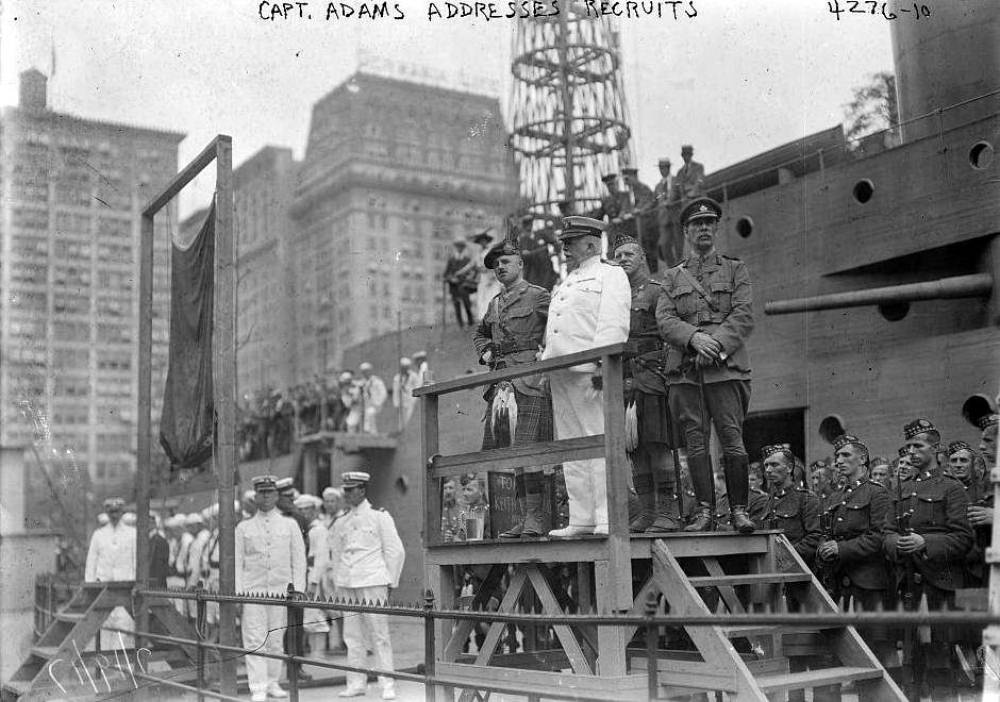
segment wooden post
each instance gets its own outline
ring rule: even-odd
[[[139,262],[138,378],[136,502],[136,528],[137,532],[135,579],[138,588],[146,588],[149,583],[149,519],[151,452],[151,376],[154,234],[154,221],[153,214],[143,212],[141,220]],[[138,631],[148,631],[148,610],[140,596],[136,601],[133,614]]]
[[[623,376],[621,355],[602,357],[604,415],[605,419],[605,431],[604,435],[609,526],[608,547],[608,561],[612,570],[619,578],[615,585],[616,590],[611,599],[617,603],[616,609],[629,609],[632,604],[631,581],[631,559],[629,542],[627,496],[627,472],[630,468],[626,453],[624,411]]]
[[[436,546],[442,542],[441,525],[442,508],[440,482],[427,476],[432,458],[438,454],[438,395],[427,394],[421,398],[422,431],[421,440],[421,457],[423,464],[420,469],[424,484],[423,497],[424,519],[424,543],[429,546]]]
[[[235,530],[234,485],[238,472],[235,436],[236,372],[235,317],[235,240],[233,232],[232,138],[221,134],[216,141],[215,273],[213,331],[214,369],[214,403],[217,420],[214,462],[218,487],[219,507],[220,592],[233,594],[235,587]],[[235,604],[220,602],[220,644],[235,646]],[[236,695],[236,667],[234,657],[222,657],[222,693]]]

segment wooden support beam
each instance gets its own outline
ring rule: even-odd
[[[529,364],[519,365],[487,373],[474,374],[418,388],[412,392],[415,397],[434,396],[451,393],[512,379],[560,369],[591,362],[598,358],[611,355],[620,354],[624,351],[625,344],[619,343],[550,359]]]
[[[486,471],[511,471],[515,468],[544,465],[553,465],[572,460],[581,460],[604,456],[604,436],[598,435],[513,446],[506,448],[435,457],[428,474],[431,479],[463,474],[472,470],[477,472]]]
[[[151,471],[151,374],[153,297],[154,221],[153,214],[143,214],[140,227],[139,268],[139,304],[137,401],[136,530],[137,536],[135,578],[140,589],[149,586],[149,515]],[[135,622],[139,631],[148,631],[149,620],[148,612],[140,596],[137,602]]]
[[[422,484],[424,523],[423,541],[425,548],[443,543],[441,531],[442,508],[441,485],[424,471],[420,472],[423,477]],[[437,395],[424,395],[421,400],[421,455],[426,465],[437,456],[439,449],[438,424],[439,420],[438,399]]]
[[[238,479],[238,455],[236,449],[236,342],[235,338],[236,286],[235,268],[236,250],[233,228],[234,200],[232,166],[232,138],[221,134],[216,139],[215,271],[213,327],[214,375],[214,404],[217,418],[214,457],[214,465],[218,486],[219,514],[220,592],[233,593],[235,589],[235,483]],[[220,644],[236,646],[236,606],[231,603],[220,603]],[[236,695],[236,663],[233,657],[222,657],[222,693]]]

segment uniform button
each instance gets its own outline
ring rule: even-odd
[[[843,518],[842,517],[838,517],[837,520],[838,522],[843,521]]]

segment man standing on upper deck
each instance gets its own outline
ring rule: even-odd
[[[722,460],[730,507],[730,521],[736,532],[745,533],[753,532],[754,526],[747,513],[749,494],[749,461],[743,441],[743,423],[749,406],[751,387],[751,372],[746,342],[753,328],[751,285],[747,267],[741,260],[720,254],[715,247],[722,210],[717,201],[704,197],[692,201],[682,210],[680,220],[692,252],[686,260],[666,272],[656,315],[661,335],[670,345],[666,367],[670,413],[684,434],[692,481],[699,504],[695,519],[686,531],[707,531],[713,527],[712,504],[714,500],[712,469],[708,450],[709,434],[708,419],[714,425],[722,447]]]
[[[545,337],[544,360],[626,341],[628,337],[631,297],[631,288],[624,270],[600,260],[602,236],[606,228],[604,223],[587,217],[571,216],[565,218],[559,237],[570,274],[553,291]],[[593,362],[551,372],[550,377],[556,438],[561,439],[600,434],[604,431],[604,416],[600,388],[599,368]],[[608,519],[605,458],[564,462],[564,473],[570,514],[568,527],[551,531],[549,536],[564,537],[595,533],[608,534]]]

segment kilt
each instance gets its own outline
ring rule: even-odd
[[[632,394],[635,402],[638,425],[638,443],[653,443],[664,444],[664,448],[674,448],[671,435],[666,394],[649,394],[636,389]]]
[[[528,395],[518,390],[516,386],[513,386],[517,410],[517,422],[512,443],[518,445],[553,440],[553,419],[551,397],[547,394],[542,396]],[[482,446],[482,450],[502,448],[510,444],[501,443],[493,436],[492,425],[492,399],[496,390],[495,385],[488,394]]]

